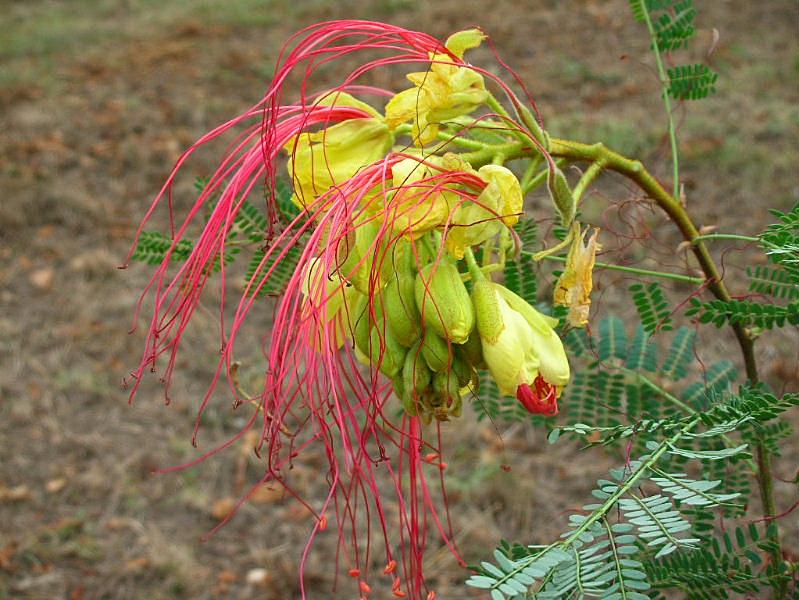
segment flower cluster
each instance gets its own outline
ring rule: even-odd
[[[173,245],[144,294],[154,296],[145,355],[134,377],[134,394],[146,370],[155,370],[164,359],[167,391],[183,336],[210,276],[218,270],[222,280],[220,306],[222,341],[220,365],[199,410],[197,426],[219,380],[226,375],[238,404],[246,400],[235,381],[233,351],[261,291],[291,255],[299,259],[279,298],[266,348],[266,380],[246,427],[228,446],[261,421],[259,449],[268,467],[262,482],[280,482],[295,495],[288,467],[314,447],[322,448],[328,460],[329,494],[321,501],[302,500],[318,518],[308,545],[334,521],[340,531],[338,560],[346,561],[362,596],[369,596],[374,549],[369,534],[373,521],[384,538],[384,563],[394,597],[435,598],[423,573],[429,530],[434,528],[457,557],[444,492],[433,493],[443,465],[438,431],[442,423],[461,416],[464,400],[476,396],[483,376],[493,378],[502,394],[513,395],[532,413],[557,415],[557,399],[569,379],[569,362],[552,320],[491,277],[519,247],[513,227],[523,214],[524,186],[505,162],[525,157],[554,176],[556,168],[546,149],[546,137],[524,103],[496,76],[464,62],[464,52],[479,47],[486,36],[477,29],[455,33],[444,44],[426,34],[366,21],[337,21],[308,28],[287,49],[267,95],[257,106],[200,139],[181,159],[147,216],[148,220],[189,155],[233,128],[245,128],[183,221],[173,232]],[[236,217],[249,193],[265,178],[268,191],[268,230],[264,232],[262,255],[232,313],[226,300],[227,252]],[[364,61],[338,88],[302,96],[298,103],[285,105],[279,101],[290,72],[300,70],[309,81],[317,65],[364,50],[384,55]],[[577,223],[569,222],[570,240],[577,240],[555,298],[575,311],[575,324],[585,324],[595,237],[584,247]],[[424,69],[407,75],[413,87],[394,93],[357,82],[378,67],[407,63],[423,64]],[[299,215],[285,221],[273,193],[277,164],[284,159]],[[205,215],[188,261],[170,270],[172,252]],[[514,111],[507,112],[487,88],[488,78],[507,96]],[[561,181],[556,204],[560,215],[570,199]],[[381,111],[365,100],[372,97],[387,99]],[[383,497],[390,491],[394,499],[391,517]]]

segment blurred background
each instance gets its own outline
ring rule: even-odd
[[[318,21],[339,18],[382,20],[442,36],[478,24],[490,35],[498,52],[526,83],[553,135],[604,143],[645,161],[664,181],[670,176],[664,114],[644,27],[633,20],[626,0],[517,1],[311,0],[0,0],[0,599],[121,599],[296,598],[298,560],[312,524],[309,514],[277,490],[263,488],[221,532],[201,541],[262,470],[249,445],[238,446],[193,469],[156,477],[151,471],[196,457],[190,441],[196,407],[213,368],[217,341],[213,313],[200,314],[189,343],[197,356],[184,355],[170,407],[156,384],[145,386],[132,407],[120,383],[137,363],[142,346],[141,330],[129,335],[135,302],[152,269],[139,263],[119,271],[139,220],[183,149],[206,131],[257,102],[267,87],[278,51],[292,32]],[[799,4],[794,0],[697,2],[699,31],[689,53],[720,72],[717,95],[678,110],[685,200],[698,223],[725,231],[754,235],[769,221],[768,208],[790,209],[799,199]],[[468,562],[483,559],[500,538],[546,543],[565,526],[565,512],[583,503],[596,478],[619,459],[596,451],[580,454],[576,445],[547,446],[542,429],[483,420],[468,412],[448,429],[447,439],[452,514],[459,544]],[[758,347],[763,376],[780,389],[799,390],[794,338],[779,337]],[[332,546],[322,542],[307,571],[311,598],[353,598],[348,580],[333,594]],[[223,396],[206,413],[199,448],[206,451],[238,430],[243,418]],[[446,551],[432,551],[429,572],[441,599],[476,597],[460,585],[465,575]],[[195,158],[175,190],[178,209],[192,201],[192,176],[208,175],[224,147]],[[603,315],[615,308],[611,291],[630,282],[605,272],[598,280],[597,310]],[[635,198],[633,191],[610,176],[594,201],[620,203]],[[726,331],[704,338],[708,361],[732,352]],[[797,441],[775,464],[779,475],[792,478],[799,452]],[[747,254],[728,252],[723,257],[731,276],[747,267]],[[322,463],[297,465],[312,491]],[[787,519],[787,546],[797,549],[797,519]],[[780,506],[790,505],[792,489],[788,484],[777,489]],[[656,234],[665,221],[653,211],[644,222]],[[665,232],[658,240],[674,253],[679,239]],[[490,63],[490,52],[482,47],[469,60]],[[591,213],[601,226],[604,206]],[[745,292],[745,282],[732,283],[733,291]],[[385,83],[404,89],[400,78]]]

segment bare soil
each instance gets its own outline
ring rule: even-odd
[[[478,24],[490,34],[499,53],[525,80],[554,135],[606,143],[644,160],[665,181],[669,175],[664,114],[644,28],[632,20],[626,0],[521,1],[305,0],[172,0],[158,3],[147,0],[26,1],[0,3],[0,420],[0,599],[125,599],[298,598],[297,563],[311,526],[309,514],[276,490],[265,489],[216,535],[203,539],[262,468],[246,443],[182,473],[154,476],[152,472],[198,455],[190,443],[195,411],[214,364],[216,337],[212,315],[201,315],[190,341],[197,354],[184,357],[170,408],[153,382],[130,407],[120,383],[142,350],[142,332],[129,333],[135,300],[151,269],[142,264],[118,271],[140,218],[183,148],[211,127],[249,107],[265,91],[278,49],[291,32],[317,21],[342,17],[384,20],[442,36]],[[769,221],[768,208],[788,209],[799,200],[799,5],[793,0],[748,1],[697,2],[699,33],[689,54],[701,59],[713,47],[711,61],[720,74],[717,95],[678,110],[686,201],[700,225],[754,235]],[[533,543],[552,540],[566,524],[565,512],[585,502],[592,485],[618,457],[564,443],[549,447],[540,428],[477,421],[472,410],[447,430],[452,514],[462,551],[469,561],[485,558],[500,537]],[[757,348],[763,374],[778,389],[799,390],[795,335],[765,338]],[[198,451],[208,450],[238,430],[244,417],[221,396],[207,412]],[[431,551],[430,572],[440,599],[480,597],[460,586],[465,574],[446,551]],[[346,580],[331,594],[335,574],[324,542],[307,571],[311,598],[353,598],[356,592]],[[685,262],[661,217],[654,213],[641,217],[666,264],[680,268]],[[610,178],[586,213],[602,226],[607,207],[637,199],[632,189]],[[598,314],[629,310],[618,302],[629,281],[603,273],[598,282]],[[746,293],[742,274],[752,253],[722,253],[734,291]],[[732,337],[713,331],[704,335],[706,358],[734,357]],[[774,466],[780,476],[792,479],[799,459],[799,444],[794,436]],[[782,520],[789,549],[798,554],[799,518]],[[216,156],[203,153],[189,168],[196,175],[208,174]],[[795,501],[795,485],[778,484],[778,503],[785,509]],[[178,208],[191,201],[191,176],[176,187]],[[318,478],[319,464],[299,465],[310,490]],[[619,243],[607,247],[629,259],[622,230],[615,229]],[[473,62],[491,60],[488,50],[474,54]],[[544,205],[535,200],[530,211],[545,215]],[[718,257],[729,245],[713,247]]]

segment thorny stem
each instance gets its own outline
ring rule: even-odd
[[[602,144],[588,144],[552,138],[550,149],[552,156],[565,158],[576,161],[603,162],[606,168],[625,176],[634,182],[653,200],[661,207],[680,230],[685,240],[691,244],[693,253],[706,277],[708,290],[719,300],[728,301],[732,299],[716,265],[693,222],[675,195],[670,195],[639,161],[629,159],[607,148]],[[758,466],[757,479],[765,518],[772,520],[777,514],[774,496],[770,454],[761,435],[756,444],[756,458]],[[747,377],[752,384],[759,381],[753,341],[741,323],[731,324],[741,349]],[[771,559],[776,568],[782,563],[782,552],[778,528],[768,530],[772,542]],[[775,598],[784,598],[788,587],[782,582],[775,587]]]

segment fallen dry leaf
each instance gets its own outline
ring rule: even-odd
[[[150,559],[145,556],[134,558],[129,560],[124,563],[123,571],[127,573],[134,573],[142,571],[148,567],[150,563]]]
[[[64,478],[57,478],[51,480],[46,483],[45,488],[48,493],[57,493],[61,491],[66,485],[68,481]]]
[[[7,502],[17,502],[27,500],[31,498],[31,494],[29,489],[25,484],[9,488],[0,485],[0,502],[4,501]]]
[[[10,571],[12,567],[12,562],[18,548],[18,542],[12,541],[0,550],[0,570]]]
[[[219,500],[215,501],[211,510],[211,515],[218,520],[222,520],[225,518],[235,509],[237,502],[233,497],[227,497]]]
[[[280,486],[261,485],[250,495],[249,499],[252,503],[259,504],[269,504],[279,502],[285,498],[285,490]]]
[[[257,569],[252,569],[247,572],[246,579],[247,583],[251,585],[264,586],[268,584],[271,578],[267,570],[263,568],[255,568]]]
[[[46,291],[52,287],[55,273],[54,269],[50,267],[45,267],[47,268],[38,269],[31,272],[28,277],[31,284],[39,290]]]
[[[78,586],[70,593],[69,600],[82,600],[85,594],[86,589],[82,586]]]
[[[218,575],[218,582],[221,584],[230,584],[234,582],[238,579],[238,575],[234,572],[230,570],[222,570]]]

